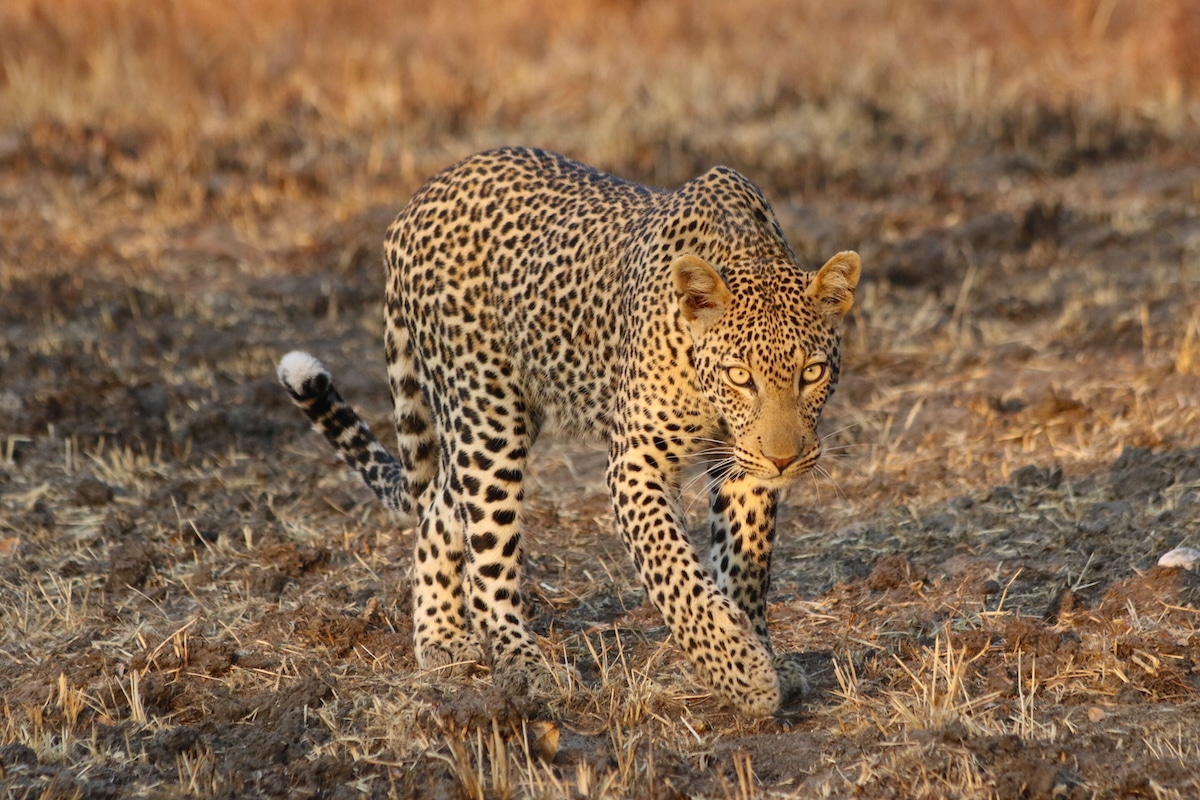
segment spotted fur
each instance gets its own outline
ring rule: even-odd
[[[630,183],[557,155],[532,149],[501,149],[469,158],[431,179],[401,212],[386,234],[386,357],[400,457],[390,455],[336,390],[327,371],[311,355],[289,353],[278,372],[293,399],[391,510],[416,522],[414,597],[416,655],[425,669],[489,662],[498,675],[545,676],[547,668],[523,615],[520,514],[527,455],[544,422],[552,418],[569,431],[602,439],[609,447],[608,483],[619,529],[649,595],[700,678],[747,716],[765,716],[805,683],[802,670],[771,653],[765,609],[779,489],[812,468],[821,452],[816,421],[839,376],[839,324],[852,303],[861,263],[853,252],[838,253],[816,273],[800,269],[764,196],[740,174],[720,166],[670,192]],[[714,482],[710,505],[711,549],[707,565],[688,543],[679,496],[680,465],[692,458],[705,459]]]

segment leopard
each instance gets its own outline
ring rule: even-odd
[[[814,468],[823,450],[816,424],[839,379],[842,323],[853,304],[862,264],[854,250],[840,251],[817,270],[802,268],[763,192],[735,170],[720,165],[673,189],[650,188],[541,149],[509,147],[473,155],[430,178],[401,210],[385,234],[385,357],[398,449],[394,456],[338,391],[326,366],[303,350],[289,352],[278,362],[277,375],[293,401],[403,525],[414,526],[412,585],[415,658],[422,670],[485,670],[529,689],[559,682],[527,620],[521,518],[530,448],[548,425],[569,437],[591,438],[608,448],[605,478],[617,527],[646,593],[698,680],[735,711],[752,719],[770,716],[809,686],[801,656],[775,654],[769,637],[766,604],[781,491]],[[681,497],[681,475],[689,466],[709,481],[707,543],[692,545]]]

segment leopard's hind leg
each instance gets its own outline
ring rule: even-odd
[[[448,472],[431,486],[425,511],[416,532],[413,568],[413,611],[415,648],[418,664],[424,669],[457,674],[486,661],[485,653],[467,620],[467,585],[464,581],[467,557],[464,524],[450,484],[458,479]]]
[[[439,445],[427,396],[422,386],[419,366],[409,330],[389,313],[386,321],[385,346],[388,380],[393,402],[393,411],[399,455],[398,459],[403,468],[409,492],[414,499],[417,517],[424,519],[431,487],[438,473]]]

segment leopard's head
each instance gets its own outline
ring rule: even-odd
[[[672,269],[682,322],[691,338],[698,383],[709,401],[718,409],[728,427],[732,449],[730,469],[758,479],[770,487],[780,487],[813,468],[822,451],[816,428],[823,407],[836,386],[839,372],[840,323],[851,307],[861,270],[860,256],[849,251],[836,254],[817,273],[802,271],[790,263],[754,262],[727,266],[723,272],[695,255],[683,255],[673,262]]]

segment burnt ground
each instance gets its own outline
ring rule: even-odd
[[[12,221],[0,250],[9,264],[0,298],[0,783],[10,797],[385,797],[534,796],[1197,797],[1200,783],[1200,572],[1155,565],[1174,546],[1200,547],[1200,168],[1170,146],[1038,157],[969,148],[904,172],[851,175],[816,190],[802,177],[773,176],[766,186],[797,249],[809,263],[848,246],[862,251],[868,274],[848,331],[843,383],[827,413],[831,475],[794,488],[782,518],[770,613],[781,648],[803,652],[814,673],[815,692],[774,719],[751,723],[733,718],[695,684],[638,587],[611,524],[599,451],[546,440],[540,446],[528,518],[528,576],[534,621],[549,650],[576,663],[581,680],[547,705],[499,693],[484,674],[455,683],[417,672],[411,649],[408,532],[394,530],[363,487],[304,425],[273,378],[273,361],[296,345],[318,353],[379,431],[388,425],[380,330],[379,236],[400,202],[324,223],[270,252],[212,213],[178,225],[159,248],[139,248],[137,221],[81,245],[53,226],[26,228],[25,201],[96,166],[49,163],[24,139],[9,156],[4,200]]]

